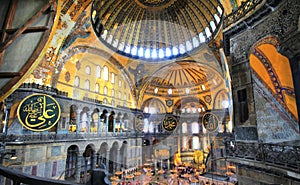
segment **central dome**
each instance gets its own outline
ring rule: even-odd
[[[137,59],[154,60],[159,60],[177,58],[188,53],[213,39],[218,32],[223,14],[223,9],[218,0],[128,0],[95,0],[92,7],[92,22],[94,30],[100,40],[109,47],[120,54]]]
[[[141,5],[148,7],[163,7],[167,5],[169,5],[174,1],[176,0],[136,0],[137,3],[141,3]]]

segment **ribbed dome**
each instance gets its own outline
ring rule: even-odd
[[[198,47],[203,43],[210,41],[215,35],[220,27],[220,22],[223,16],[223,9],[217,0],[128,0],[95,0],[92,7],[92,22],[94,30],[101,41],[119,53],[134,58],[140,58],[148,60],[168,59],[184,55]]]
[[[214,70],[208,66],[192,61],[178,61],[167,65],[156,72],[153,75],[149,80],[145,93],[148,94],[166,96],[166,95],[175,96],[180,96],[190,94],[198,94],[209,90],[213,87],[219,86],[223,82],[221,76]]]

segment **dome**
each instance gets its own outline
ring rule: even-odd
[[[106,45],[118,53],[130,57],[140,59],[157,61],[158,60],[177,58],[183,56],[204,44],[208,42],[215,37],[219,30],[224,11],[218,0],[132,0],[128,1],[120,0],[95,0],[92,7],[92,24],[95,32],[100,40]]]
[[[206,65],[193,61],[182,60],[184,61],[178,61],[167,65],[163,67],[153,74],[148,83],[145,93],[150,95],[161,96],[170,96],[174,97],[179,96],[194,95],[205,92],[210,91],[210,88],[220,86],[223,82],[222,78],[217,71],[207,65]]]

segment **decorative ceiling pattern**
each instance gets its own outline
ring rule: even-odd
[[[173,58],[183,56],[195,49],[208,42],[215,37],[219,30],[224,11],[221,4],[216,0],[188,0],[184,1],[176,0],[136,0],[132,1],[112,0],[97,0],[93,2],[92,11],[92,24],[95,32],[100,40],[109,47],[120,54],[130,57],[135,58],[154,61]]]
[[[170,64],[163,67],[157,71],[149,78],[147,87],[145,91],[146,95],[147,94],[162,96],[173,96],[171,97],[179,96],[183,96],[201,93],[209,91],[214,88],[223,84],[223,80],[219,74],[213,69],[208,66],[194,61],[189,61],[185,60],[183,61],[178,61]]]

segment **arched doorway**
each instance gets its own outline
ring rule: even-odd
[[[77,156],[79,151],[78,146],[74,145],[70,146],[67,150],[66,168],[65,169],[65,177],[66,181],[68,179],[75,179],[75,175],[76,169],[77,159],[78,161]]]

